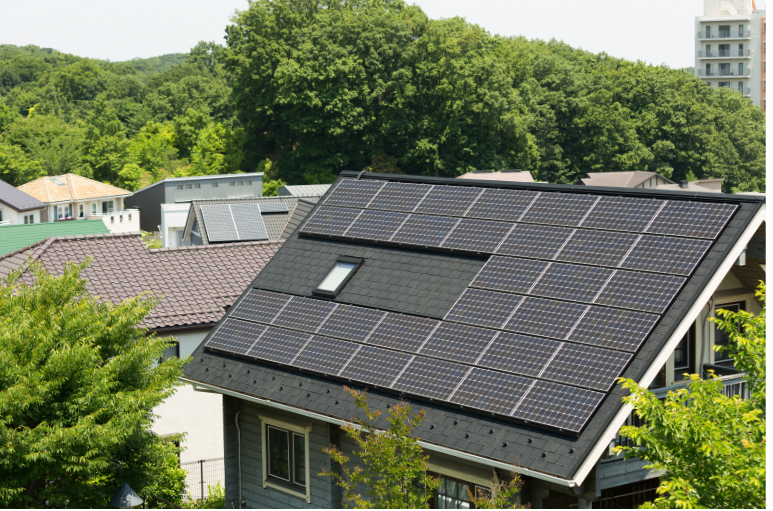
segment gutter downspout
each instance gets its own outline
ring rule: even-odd
[[[238,500],[239,509],[242,509],[242,481],[241,464],[240,431],[238,419],[241,410],[238,408],[235,418],[235,422],[237,430],[237,457],[238,479]]]

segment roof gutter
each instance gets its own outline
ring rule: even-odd
[[[736,244],[731,249],[673,334],[639,381],[639,385],[647,387],[651,384],[678,344],[717,289],[759,227],[765,219],[767,207],[763,204],[749,223]],[[633,410],[632,405],[624,404],[612,420],[573,478],[572,483],[578,486],[582,484],[601,456]]]
[[[321,421],[342,426],[352,426],[359,429],[358,424],[335,417],[314,412],[223,388],[215,385],[202,383],[185,377],[180,377],[179,380],[192,385],[194,391],[227,395],[286,412],[297,414]],[[574,481],[493,459],[468,453],[422,440],[417,440],[418,444],[424,449],[445,454],[469,461],[510,471],[515,470],[520,474],[572,488],[576,485]]]

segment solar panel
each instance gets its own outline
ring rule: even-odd
[[[409,219],[404,223],[391,239],[392,242],[404,243],[437,247],[458,221],[456,218],[442,217],[423,215],[411,215]]]
[[[598,197],[593,195],[557,193],[541,193],[521,218],[523,222],[562,226],[576,226],[580,223],[596,201]]]
[[[388,313],[366,341],[371,344],[409,352],[416,352],[421,345],[427,338],[433,329],[439,322],[431,319],[399,314]]]
[[[467,366],[439,360],[435,360],[417,356],[408,365],[392,387],[393,389],[405,392],[436,399],[446,399],[456,387],[468,370]]]
[[[567,264],[553,263],[539,280],[529,294],[551,298],[558,298],[581,302],[591,302],[602,288],[614,270],[603,268]]]
[[[346,179],[341,181],[325,200],[324,204],[328,206],[342,206],[356,208],[364,208],[384,185],[384,181],[362,180]]]
[[[632,311],[602,307],[590,307],[577,325],[567,338],[567,340],[609,348],[635,352],[643,342],[659,318],[655,315]]]
[[[288,213],[289,211],[287,204],[283,201],[273,201],[269,202],[258,203],[261,214],[272,213]]]
[[[341,372],[339,376],[358,381],[388,388],[412,357],[412,355],[370,346],[362,346],[349,363]]]
[[[368,206],[369,209],[375,209],[405,212],[412,212],[426,194],[430,189],[431,185],[392,182],[388,182],[378,193]]]
[[[231,319],[227,319],[217,330],[213,336],[206,342],[206,347],[230,352],[238,354],[246,354],[252,345],[263,333],[267,327],[253,323]]]
[[[534,199],[539,192],[523,190],[508,190],[491,188],[493,189],[485,189],[482,195],[464,216],[466,217],[506,221],[517,221],[523,213],[526,208]]]
[[[503,331],[494,341],[475,365],[482,366],[529,376],[538,376],[552,355],[562,343],[558,341],[504,332]]]
[[[497,331],[454,323],[441,323],[440,327],[432,334],[420,351],[422,355],[435,357],[465,363],[473,364],[497,333]]]
[[[466,211],[480,193],[481,189],[476,187],[456,186],[450,186],[436,185],[415,209],[415,213],[425,213],[437,215],[460,216]]]
[[[550,362],[540,377],[547,379],[571,385],[586,387],[602,391],[608,391],[614,385],[615,381],[631,358],[632,354],[587,346],[565,343]]]
[[[256,204],[231,204],[230,207],[238,235],[237,239],[243,241],[261,240],[269,238],[265,224],[261,215],[260,207]]]
[[[643,235],[631,252],[622,263],[621,267],[634,270],[639,270],[682,275],[686,276],[690,275],[710,247],[713,242],[706,240],[652,236]]]
[[[583,230],[577,230],[569,241],[555,257],[558,260],[614,267],[618,265],[634,244],[639,235],[611,232]]]
[[[301,351],[293,362],[294,366],[326,374],[337,374],[349,360],[356,350],[361,345],[341,340],[324,337],[315,335]]]
[[[496,251],[497,254],[543,259],[552,259],[572,233],[574,229],[523,224],[517,224]]]
[[[496,256],[491,256],[487,262],[469,286],[496,290],[520,293],[525,293],[529,291],[534,283],[550,263],[535,260]]]
[[[685,281],[684,278],[672,276],[623,271],[618,270],[601,293],[593,303],[656,313],[663,313]]]
[[[320,207],[313,215],[303,226],[301,232],[322,234],[335,235],[344,235],[349,227],[360,213],[360,210],[346,208],[328,207]]]
[[[220,242],[237,240],[238,236],[235,224],[228,205],[220,204],[210,205],[201,206],[200,208],[206,229],[207,237],[210,242]]]
[[[495,328],[501,328],[514,309],[519,305],[523,298],[522,296],[467,288],[444,318],[447,320]]]
[[[664,201],[660,200],[623,197],[601,197],[590,215],[589,214],[580,226],[588,228],[597,228],[630,232],[642,232],[660,208]]]
[[[252,289],[244,298],[231,313],[231,317],[245,319],[269,324],[289,301],[292,296],[256,289]]]
[[[465,250],[469,251],[493,253],[494,251],[510,230],[512,228],[512,224],[500,222],[468,219],[462,219],[444,241],[441,246],[444,248]]]
[[[536,381],[512,416],[524,420],[579,433],[588,421],[604,397],[602,393],[545,381]]]
[[[509,415],[528,389],[533,380],[513,375],[491,371],[480,368],[473,368],[450,399],[451,402],[461,405],[504,415]]]
[[[569,302],[562,302],[531,297],[526,297],[504,328],[511,331],[560,339],[564,339],[587,306]]]
[[[408,215],[404,213],[391,212],[385,211],[375,211],[365,210],[346,232],[346,236],[357,238],[361,238],[375,240],[389,240],[400,225],[404,222]]]
[[[646,230],[649,233],[715,239],[723,229],[737,207],[736,205],[693,202],[669,201]]]
[[[378,323],[378,322],[386,313],[382,311],[340,304],[325,322],[318,332],[319,334],[356,341],[364,341],[368,335]]]
[[[253,345],[247,355],[257,358],[272,361],[277,363],[288,364],[292,361],[301,349],[311,338],[312,334],[272,327],[268,327],[267,331],[263,335],[255,345]]]
[[[274,325],[315,333],[325,319],[336,306],[336,304],[326,301],[294,296],[279,316],[273,322]]]

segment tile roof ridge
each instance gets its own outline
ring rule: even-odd
[[[7,254],[0,256],[0,261],[10,258],[23,252],[26,252],[46,243],[50,238],[46,238],[48,239],[41,240],[31,244],[25,247],[23,247]]]
[[[69,193],[70,191],[70,196],[72,200],[76,200],[80,199],[76,195],[74,187],[74,182],[75,180],[73,178],[74,174],[70,173],[68,173],[64,175],[64,176],[68,185]]]
[[[160,252],[166,252],[192,250],[203,250],[223,248],[228,248],[238,246],[251,246],[283,244],[285,240],[278,239],[276,240],[260,240],[239,242],[227,243],[221,243],[205,245],[195,245],[172,247],[148,249],[151,253]]]

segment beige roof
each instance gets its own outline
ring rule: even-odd
[[[664,190],[683,190],[695,192],[714,193],[722,193],[720,189],[713,188],[709,188],[705,186],[701,186],[700,181],[695,181],[691,182],[688,182],[686,189],[679,184],[673,184],[659,185],[651,188],[651,189]]]
[[[498,181],[521,182],[535,182],[529,171],[503,171],[499,172],[481,171],[475,171],[456,177],[459,179],[466,179],[487,180]]]
[[[599,186],[629,188],[635,187],[650,178],[659,175],[655,172],[633,171],[628,172],[610,172],[588,173],[586,178],[581,179],[583,184],[589,186]]]
[[[130,196],[131,192],[111,185],[73,174],[67,174],[58,176],[46,176],[17,187],[22,191],[44,203],[52,203],[84,200],[120,196]],[[55,183],[56,179],[63,184]]]

